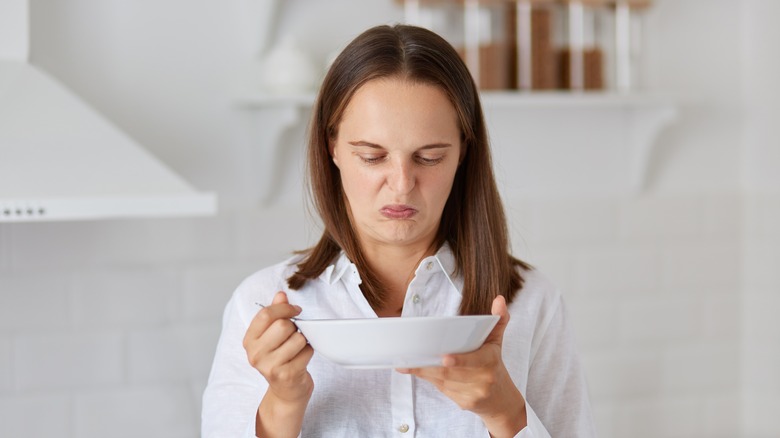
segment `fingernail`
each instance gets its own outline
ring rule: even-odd
[[[301,307],[297,305],[293,305],[293,307],[296,311],[300,313],[302,310],[302,308]]]

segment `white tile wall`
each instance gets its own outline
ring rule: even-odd
[[[610,243],[605,245],[595,245],[588,247],[576,247],[575,272],[574,282],[580,293],[589,298],[608,298],[619,299],[631,296],[638,297],[652,295],[658,292],[661,260],[657,250],[643,246],[619,245]]]
[[[231,228],[224,217],[202,218],[197,220],[181,219],[120,220],[52,223],[48,224],[13,224],[13,267],[17,270],[38,270],[43,267],[53,270],[58,270],[89,267],[143,264],[180,263],[202,260],[212,261],[226,258],[231,255]]]
[[[11,266],[12,254],[11,248],[10,227],[0,227],[0,270],[3,271],[9,270]]]
[[[646,196],[627,201],[619,206],[619,234],[624,240],[637,242],[676,239],[689,239],[697,237],[701,234],[704,215],[703,206],[705,199],[686,197],[659,198]]]
[[[669,245],[660,253],[663,259],[661,285],[664,291],[678,291],[686,295],[707,295],[723,293],[738,290],[740,282],[740,276],[741,246],[735,238],[731,237],[711,241],[692,243],[682,243]]]
[[[657,396],[663,393],[662,378],[662,367],[663,361],[661,347],[632,346],[614,347],[594,351],[584,350],[583,359],[589,382],[591,397],[595,406],[619,406],[628,400],[646,397]],[[598,429],[609,428],[609,424],[597,424]]]
[[[777,269],[777,260],[780,260],[780,248],[777,244],[778,239],[774,239],[769,236],[764,236],[761,238],[754,238],[748,243],[749,249],[744,255],[744,261],[743,265],[744,275],[744,280],[750,288],[761,288],[770,287],[774,285],[780,284],[780,270]]]
[[[290,256],[292,250],[306,248],[318,240],[320,236],[320,232],[304,207],[302,199],[300,204],[296,207],[288,206],[275,206],[269,209],[256,209],[247,211],[235,218],[236,243],[238,256],[245,258],[251,258],[269,264],[285,259]]]
[[[586,199],[582,200],[572,199],[565,201],[534,201],[514,208],[524,208],[528,210],[527,238],[530,243],[538,243],[548,245],[562,244],[568,246],[575,244],[599,244],[613,239],[616,234],[617,222],[617,204],[611,200]]]
[[[740,302],[742,197],[727,193],[720,195],[646,195],[633,199],[520,201],[508,205],[515,247],[562,288],[568,302],[589,379],[600,436],[612,437],[671,436],[738,436],[741,422],[739,404],[741,365],[740,358],[741,306]]]
[[[568,308],[574,307],[574,311],[569,310],[578,343],[583,349],[596,351],[608,348],[617,344],[620,335],[619,328],[619,306],[615,301],[606,299],[596,300],[588,300],[584,299],[576,302],[566,302]]]
[[[175,272],[152,267],[145,268],[111,269],[95,272],[86,272],[75,275],[72,303],[75,326],[84,328],[101,327],[133,327],[163,324],[171,319],[179,310],[178,302],[181,286],[180,276]]]
[[[203,321],[212,322],[221,318],[226,303],[241,280],[260,268],[263,264],[257,261],[247,261],[222,262],[216,265],[206,264],[193,265],[184,269],[182,273],[183,286],[181,302],[178,313],[184,321]]]
[[[619,319],[618,333],[623,342],[641,345],[650,344],[673,344],[679,342],[694,342],[701,338],[702,328],[703,311],[700,300],[689,298],[665,297],[653,296],[655,297],[637,297],[626,302],[618,309]]]
[[[703,237],[711,239],[733,238],[734,229],[742,229],[744,217],[744,195],[740,193],[727,193],[716,196],[708,196],[705,201],[703,207],[704,214],[703,233]]]
[[[704,311],[703,330],[706,339],[739,339],[743,333],[742,325],[743,299],[741,295],[730,292],[731,293],[716,294],[708,295],[706,300],[703,304]]]
[[[69,299],[71,288],[71,276],[57,272],[16,274],[6,270],[0,277],[0,330],[6,333],[11,333],[17,331],[47,331],[62,329],[70,323],[70,308]]]
[[[766,393],[749,391],[743,402],[742,409],[743,422],[744,424],[743,432],[747,437],[773,438],[779,435],[777,420],[778,405],[780,407],[780,396],[775,393]]]
[[[197,436],[199,431],[197,406],[193,402],[187,387],[171,385],[159,386],[141,386],[112,390],[86,391],[76,396],[75,401],[74,428],[75,436],[87,438],[101,438],[110,436],[120,438],[148,437],[153,438],[189,438]]]
[[[72,433],[73,415],[73,405],[71,397],[66,394],[57,393],[42,395],[30,395],[0,396],[0,437],[47,437],[53,435],[64,438],[75,437]]]
[[[661,397],[632,400],[627,400],[616,409],[616,420],[613,432],[615,437],[650,436],[675,436],[686,437],[709,436],[703,434],[703,422],[704,414],[702,401],[696,397]]]
[[[667,393],[674,396],[729,393],[736,394],[739,383],[739,347],[734,341],[715,341],[713,342],[696,342],[692,343],[680,342],[675,345],[665,349],[663,360],[663,383]]]
[[[776,420],[780,405],[780,351],[780,320],[777,316],[780,305],[780,276],[777,265],[780,260],[780,229],[780,195],[759,195],[749,197],[746,203],[745,242],[745,256],[742,263],[744,275],[742,282],[744,293],[742,315],[743,336],[741,353],[742,377],[744,394],[743,415],[744,428],[748,436],[771,437],[780,435],[780,425]]]
[[[122,334],[101,331],[97,333],[91,332],[51,333],[19,336],[14,339],[13,353],[16,388],[20,391],[30,391],[76,389],[121,384],[124,379],[124,340]]]
[[[714,395],[706,397],[704,408],[704,427],[692,436],[701,436],[727,438],[746,436],[741,428],[741,422],[737,421],[741,416],[742,397],[734,396],[733,392],[720,395]]]
[[[10,392],[13,386],[12,363],[11,350],[12,352],[11,342],[8,338],[0,337],[0,394],[2,394]]]
[[[193,325],[183,324],[172,327],[136,330],[128,334],[127,357],[126,361],[128,380],[132,385],[141,384],[160,384],[169,383],[184,384],[194,382],[206,382],[221,326],[215,322],[210,324]]]

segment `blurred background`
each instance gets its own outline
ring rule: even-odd
[[[221,1],[29,0],[29,62],[63,84],[197,190],[216,192],[220,209],[216,215],[93,219],[0,221],[0,437],[198,437],[200,404],[218,335],[224,305],[242,278],[307,246],[319,235],[317,221],[307,212],[302,186],[302,152],[314,87],[336,52],[371,25],[409,20],[411,9],[394,0],[225,0]],[[780,2],[773,0],[657,0],[631,18],[642,37],[632,37],[630,87],[619,88],[615,55],[603,46],[604,64],[595,74],[601,90],[518,91],[486,91],[483,98],[494,147],[496,170],[509,214],[515,252],[551,277],[565,294],[588,379],[598,432],[601,437],[780,437],[780,318],[780,139]],[[603,23],[586,32],[586,39],[609,41],[615,30]],[[0,189],[7,197],[41,175],[28,175]],[[436,12],[419,11],[412,19],[442,27]]]

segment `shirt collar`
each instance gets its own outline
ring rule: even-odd
[[[344,251],[341,251],[335,262],[326,268],[319,277],[320,279],[328,284],[334,284],[340,280],[347,274],[350,274],[348,276],[357,280],[358,284],[361,282],[358,275],[356,266],[348,259]]]
[[[454,255],[448,243],[445,242],[434,257],[435,257],[443,273],[449,277],[451,277],[454,275],[456,268],[456,263]]]
[[[415,272],[416,276],[428,275],[438,272],[442,273],[452,282],[452,277],[455,271],[456,264],[455,259],[449,244],[445,242],[435,254],[423,259]],[[355,265],[349,260],[344,251],[341,251],[334,263],[328,266],[319,277],[323,281],[329,284],[334,284],[342,279],[360,284],[361,280],[359,274]],[[453,284],[456,290],[461,290]]]

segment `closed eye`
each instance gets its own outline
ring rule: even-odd
[[[431,166],[435,165],[443,161],[444,160],[444,156],[434,157],[430,157],[418,156],[417,158],[417,162],[424,165]]]
[[[364,163],[369,164],[377,164],[381,162],[385,157],[386,156],[378,155],[358,155],[359,157]]]

